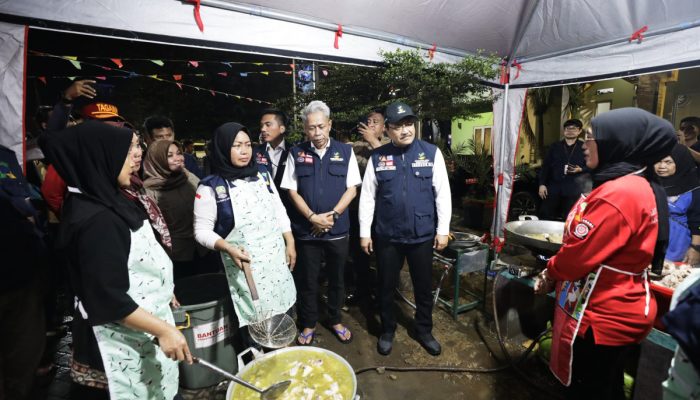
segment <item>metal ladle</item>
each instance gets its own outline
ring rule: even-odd
[[[261,389],[222,369],[217,366],[199,358],[193,356],[193,361],[198,364],[204,366],[249,389],[260,393],[260,400],[274,400],[278,399],[291,383],[291,380],[282,381],[274,384],[265,389]]]

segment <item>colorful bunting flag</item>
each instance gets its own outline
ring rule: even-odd
[[[157,65],[162,67],[164,64],[164,62],[160,60],[149,60],[152,62]]]
[[[108,78],[105,76],[95,76],[96,79],[101,80],[105,80]]]
[[[38,79],[46,85],[47,84],[47,80],[45,76],[39,76]]]
[[[182,83],[176,82],[176,85],[180,88],[178,89],[182,90],[182,86],[184,85],[180,84]]]
[[[269,75],[269,72],[267,71],[261,71],[260,73],[264,75]]]
[[[123,67],[123,63],[122,63],[121,59],[117,58],[111,58],[110,60],[117,65],[118,68],[122,68]]]
[[[179,81],[182,80],[182,75],[178,74],[177,75],[173,75],[173,77],[175,81]]]
[[[213,90],[209,90],[209,92],[210,92],[212,96],[216,96],[216,94]]]
[[[228,73],[226,72],[219,72],[218,75],[225,77],[229,76],[228,75]]]
[[[196,68],[199,66],[199,62],[197,61],[188,61],[189,64]]]

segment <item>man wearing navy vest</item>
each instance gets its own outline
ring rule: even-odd
[[[361,182],[357,161],[350,145],[339,142],[329,137],[332,123],[328,106],[321,101],[312,101],[301,112],[308,141],[292,148],[289,153],[282,188],[289,189],[289,198],[297,212],[290,212],[293,232],[295,237],[298,258],[294,274],[297,287],[297,307],[299,323],[302,329],[297,340],[298,345],[309,345],[313,343],[318,315],[317,297],[319,288],[318,277],[324,258],[328,282],[328,323],[338,340],[345,344],[350,343],[353,337],[351,332],[342,324],[340,311],[344,298],[343,273],[348,254],[349,232],[349,217],[346,210],[356,193],[356,188]]]
[[[441,250],[447,245],[451,212],[451,196],[447,172],[443,156],[436,146],[415,138],[415,122],[417,118],[409,106],[400,102],[389,104],[385,113],[388,135],[392,141],[374,150],[368,162],[363,181],[359,209],[361,247],[368,254],[376,250],[379,282],[379,301],[382,332],[377,344],[379,354],[387,355],[391,352],[397,324],[393,304],[394,293],[404,261],[408,263],[416,301],[415,330],[417,340],[432,356],[441,354],[441,346],[432,335],[432,297],[431,293],[433,249]]]

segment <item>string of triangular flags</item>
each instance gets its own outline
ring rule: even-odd
[[[184,77],[205,77],[209,75],[218,75],[224,77],[239,75],[243,77],[253,74],[269,75],[272,74],[288,74],[291,72],[279,70],[281,71],[252,71],[231,73],[225,72],[220,72],[213,74],[198,73],[176,74],[169,75],[165,74],[152,74],[146,76],[155,77],[171,77],[176,80],[180,80]],[[68,79],[72,80],[77,77],[74,75],[28,75],[28,78],[35,78],[46,79],[50,78],[57,79]],[[132,75],[97,75],[92,77],[101,80],[116,78],[132,78]],[[85,76],[84,74],[79,76]]]
[[[111,57],[85,56],[80,56],[80,59],[89,60],[109,60],[116,66],[119,68],[123,67],[125,61],[149,61],[157,65],[162,66],[167,62],[173,62],[186,63],[195,68],[199,67],[200,64],[212,64],[225,65],[229,67],[233,65],[244,65],[246,64],[260,66],[288,66],[292,69],[294,69],[294,63],[272,62],[248,61],[215,61],[197,60],[175,59],[155,59],[145,58]],[[33,50],[29,50],[29,53],[33,55],[50,55],[55,56],[54,54],[50,54]],[[70,60],[77,61],[79,57],[73,56],[60,56]]]
[[[204,91],[209,92],[212,96],[221,95],[247,101],[271,105],[271,102],[240,95],[214,90],[180,82],[184,74],[177,74],[171,75],[174,80],[165,79],[157,74],[148,75],[122,69],[116,69],[109,67],[84,61],[79,61],[75,56],[62,56],[45,53],[33,52],[36,55],[67,60],[73,64],[75,68],[81,70],[83,65],[91,66],[103,69],[107,71],[113,71],[125,74],[121,78],[130,78],[141,77],[153,79],[162,82],[174,84],[178,86],[181,91],[185,87],[194,89],[198,91]],[[45,84],[47,83],[47,76],[37,76],[37,78]],[[104,80],[108,78],[105,76],[96,76],[97,79]],[[67,78],[72,80],[76,78],[75,76],[67,76]],[[259,71],[258,73],[269,72],[271,71]],[[120,76],[111,76],[111,78],[117,78]]]

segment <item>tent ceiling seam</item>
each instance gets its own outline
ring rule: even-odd
[[[201,5],[262,17],[298,24],[335,32],[338,28],[338,24],[319,20],[315,20],[308,16],[281,11],[263,7],[239,3],[231,1],[213,0],[201,0]],[[384,32],[363,28],[343,25],[343,33],[360,37],[382,41],[420,49],[429,49],[434,45],[405,37]],[[439,47],[437,51],[441,53],[460,57],[471,56],[478,56],[478,54],[464,50],[452,48]]]

